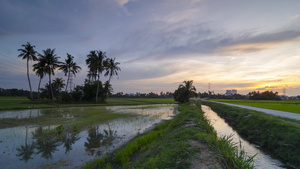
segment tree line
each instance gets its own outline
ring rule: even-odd
[[[34,61],[37,63],[33,64],[33,70],[38,77],[40,78],[39,82],[37,95],[37,99],[44,98],[51,99],[53,103],[54,100],[59,98],[64,101],[71,101],[69,100],[80,101],[84,100],[87,101],[95,101],[97,104],[100,96],[102,102],[106,100],[107,97],[111,95],[112,89],[110,81],[113,76],[118,75],[118,71],[122,70],[117,66],[121,63],[115,61],[115,58],[107,58],[106,53],[100,50],[91,50],[87,56],[86,63],[89,69],[86,79],[83,86],[76,86],[73,91],[68,92],[68,88],[70,81],[70,76],[72,75],[76,76],[76,75],[81,69],[74,60],[74,56],[68,53],[67,52],[67,57],[64,62],[60,62],[59,59],[60,57],[55,54],[55,49],[48,48],[40,53],[34,50],[35,46],[28,42],[22,45],[23,48],[18,49],[20,52],[19,56],[17,56],[27,60],[27,77],[29,85],[30,91],[30,99],[34,100],[30,79],[29,74],[29,61]],[[53,80],[51,78],[57,70],[61,70],[65,75],[67,79],[67,83],[65,84],[63,78],[57,78]],[[49,81],[45,85],[42,89],[40,85],[42,79],[48,75]],[[108,76],[110,78],[105,82],[101,82],[100,77],[103,72],[106,77]],[[62,90],[65,86],[65,90],[63,93]],[[94,96],[90,93],[93,92]]]

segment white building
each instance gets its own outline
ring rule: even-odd
[[[236,95],[237,94],[237,90],[233,89],[231,90],[226,90],[226,94],[227,96]]]

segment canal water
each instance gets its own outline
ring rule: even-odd
[[[227,136],[232,135],[233,142],[237,143],[241,142],[242,146],[247,154],[248,156],[252,156],[256,154],[257,154],[254,158],[254,165],[256,169],[282,169],[286,168],[290,169],[293,168],[282,163],[278,160],[273,158],[269,155],[259,149],[259,147],[249,143],[249,142],[245,140],[241,137],[239,135],[235,130],[225,122],[225,120],[218,116],[210,107],[203,105],[202,106],[202,110],[207,118],[211,121],[211,123],[219,136],[223,136],[225,135]]]
[[[17,127],[0,129],[0,168],[32,169],[33,168],[76,168],[97,157],[101,157],[107,153],[112,151],[124,144],[137,135],[137,133],[142,133],[155,124],[165,120],[171,119],[175,114],[177,109],[177,105],[167,104],[163,105],[158,105],[124,106],[116,106],[106,107],[107,110],[118,113],[126,113],[135,114],[135,116],[126,117],[99,124],[79,133],[68,134],[60,137],[59,139],[55,138],[44,137],[42,132],[46,132],[50,129],[57,127],[53,125],[43,126],[38,126],[32,125]],[[42,110],[24,110],[9,112],[0,111],[0,118],[28,118],[40,116],[51,113],[49,109],[41,111]],[[63,108],[52,112],[59,112],[65,115],[66,118],[72,118],[68,112],[73,111],[87,111],[88,108]]]

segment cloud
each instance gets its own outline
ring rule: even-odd
[[[256,88],[256,90],[271,90],[278,89],[278,86],[267,86],[260,88]]]
[[[272,31],[262,32],[258,33],[255,29],[245,30],[238,32],[233,32],[226,30],[219,30],[218,28],[211,26],[215,23],[211,22],[193,23],[188,20],[181,20],[177,22],[161,21],[150,21],[146,24],[128,32],[119,40],[118,45],[114,49],[115,55],[131,55],[133,60],[142,59],[155,59],[163,57],[166,58],[178,58],[183,56],[188,57],[197,55],[197,57],[204,56],[214,56],[218,55],[225,56],[238,55],[262,51],[268,49],[274,48],[276,46],[289,43],[294,44],[300,42],[300,30],[291,25],[288,27],[283,27]]]

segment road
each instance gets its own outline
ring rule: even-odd
[[[213,102],[214,102],[227,105],[232,106],[234,106],[247,109],[254,110],[266,113],[267,114],[273,115],[276,116],[284,117],[297,120],[300,120],[300,114],[296,113],[287,112],[283,111],[274,110],[262,108],[259,108],[250,106],[240,105],[228,103],[212,101]]]

